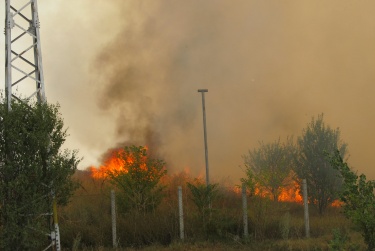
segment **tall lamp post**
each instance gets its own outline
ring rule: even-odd
[[[207,137],[206,122],[205,104],[205,92],[208,92],[208,89],[198,89],[198,93],[199,91],[202,95],[202,102],[203,118],[204,136],[205,154],[206,175],[206,184],[208,187],[209,183],[209,172],[208,155]]]

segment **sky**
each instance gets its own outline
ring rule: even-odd
[[[112,0],[108,1],[90,0],[38,0],[42,51],[47,100],[52,103],[59,103],[69,135],[65,147],[78,150],[83,159],[79,169],[100,165],[103,156],[109,149],[128,144],[148,145],[159,157],[164,159],[171,173],[191,169],[193,173],[203,175],[205,167],[201,94],[196,90],[209,89],[205,95],[210,175],[212,180],[229,179],[236,183],[244,174],[243,154],[259,146],[259,142],[270,143],[279,139],[283,142],[288,136],[299,137],[311,119],[323,113],[325,123],[334,129],[339,128],[342,141],[348,144],[349,164],[360,173],[364,173],[371,179],[375,179],[374,155],[375,101],[375,49],[375,1],[320,0],[305,1],[201,0],[180,1],[172,0],[146,1],[142,0]],[[5,56],[1,53],[0,64],[4,65]],[[4,11],[0,11],[0,19],[4,20]],[[0,47],[4,48],[4,39],[0,39]],[[4,71],[0,71],[0,79],[4,79]]]

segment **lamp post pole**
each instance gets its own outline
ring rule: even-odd
[[[208,92],[208,89],[198,89],[198,93],[199,91],[202,95],[202,102],[203,118],[204,136],[205,154],[206,175],[206,184],[208,187],[209,183],[209,171],[208,154],[207,138],[206,121],[205,104],[205,92]]]

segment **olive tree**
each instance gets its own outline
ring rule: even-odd
[[[266,193],[271,195],[274,201],[277,201],[282,188],[289,185],[287,180],[291,173],[293,161],[294,147],[291,139],[289,138],[286,143],[280,142],[280,139],[271,143],[264,144],[266,143],[261,142],[259,148],[256,148],[251,151],[249,150],[248,154],[243,156],[247,177],[241,181],[245,182],[249,186],[250,190],[254,191],[255,187],[265,190]]]
[[[35,104],[12,103],[12,109],[8,110],[7,103],[1,100],[0,107],[0,250],[41,250],[46,243],[47,238],[43,232],[49,232],[47,220],[43,215],[51,211],[51,191],[54,191],[58,204],[66,204],[76,187],[76,183],[71,178],[75,171],[80,160],[76,151],[60,150],[67,136],[67,132],[63,127],[63,122],[58,105],[34,103]]]
[[[333,154],[338,148],[342,158],[346,156],[347,145],[341,142],[339,129],[333,129],[324,123],[323,118],[323,113],[315,119],[314,117],[303,131],[302,135],[297,139],[298,153],[296,157],[295,171],[300,179],[306,179],[309,197],[309,201],[318,208],[320,214],[323,214],[328,205],[338,198],[338,193],[340,190],[343,180],[338,170],[334,169],[327,158],[327,154]]]

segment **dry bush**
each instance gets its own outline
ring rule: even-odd
[[[96,247],[110,244],[112,239],[111,234],[111,226],[110,203],[109,193],[104,193],[107,189],[102,181],[96,180],[90,177],[90,173],[83,171],[76,172],[77,179],[79,179],[81,185],[72,198],[68,206],[59,209],[60,227],[62,246],[72,248],[74,242],[76,242],[79,238],[79,247]]]
[[[123,212],[119,206],[117,210],[117,235],[120,248],[140,248],[153,247],[168,250],[186,250],[190,245],[194,251],[200,243],[220,243],[218,250],[232,250],[228,247],[236,247],[236,249],[251,250],[320,250],[328,250],[329,241],[333,238],[332,230],[337,228],[344,229],[350,236],[354,235],[350,222],[343,217],[338,208],[330,208],[323,217],[315,209],[310,207],[310,225],[312,238],[306,241],[305,236],[303,206],[295,203],[277,202],[259,197],[252,197],[248,199],[249,230],[250,237],[249,241],[241,241],[243,231],[242,218],[242,203],[240,194],[227,185],[219,185],[219,195],[212,205],[213,213],[208,238],[202,233],[201,224],[197,215],[197,210],[191,199],[191,194],[185,183],[195,181],[187,173],[181,173],[166,177],[163,182],[166,187],[164,200],[154,212],[140,214],[134,211]],[[112,188],[107,181],[92,179],[89,172],[81,171],[76,174],[81,183],[81,188],[77,191],[69,205],[59,210],[62,246],[71,250],[110,250],[112,243],[110,202],[110,192]],[[177,190],[178,186],[182,186],[183,194],[185,237],[185,244],[181,244],[179,240],[179,223]],[[350,238],[350,242],[355,242],[356,238]]]

